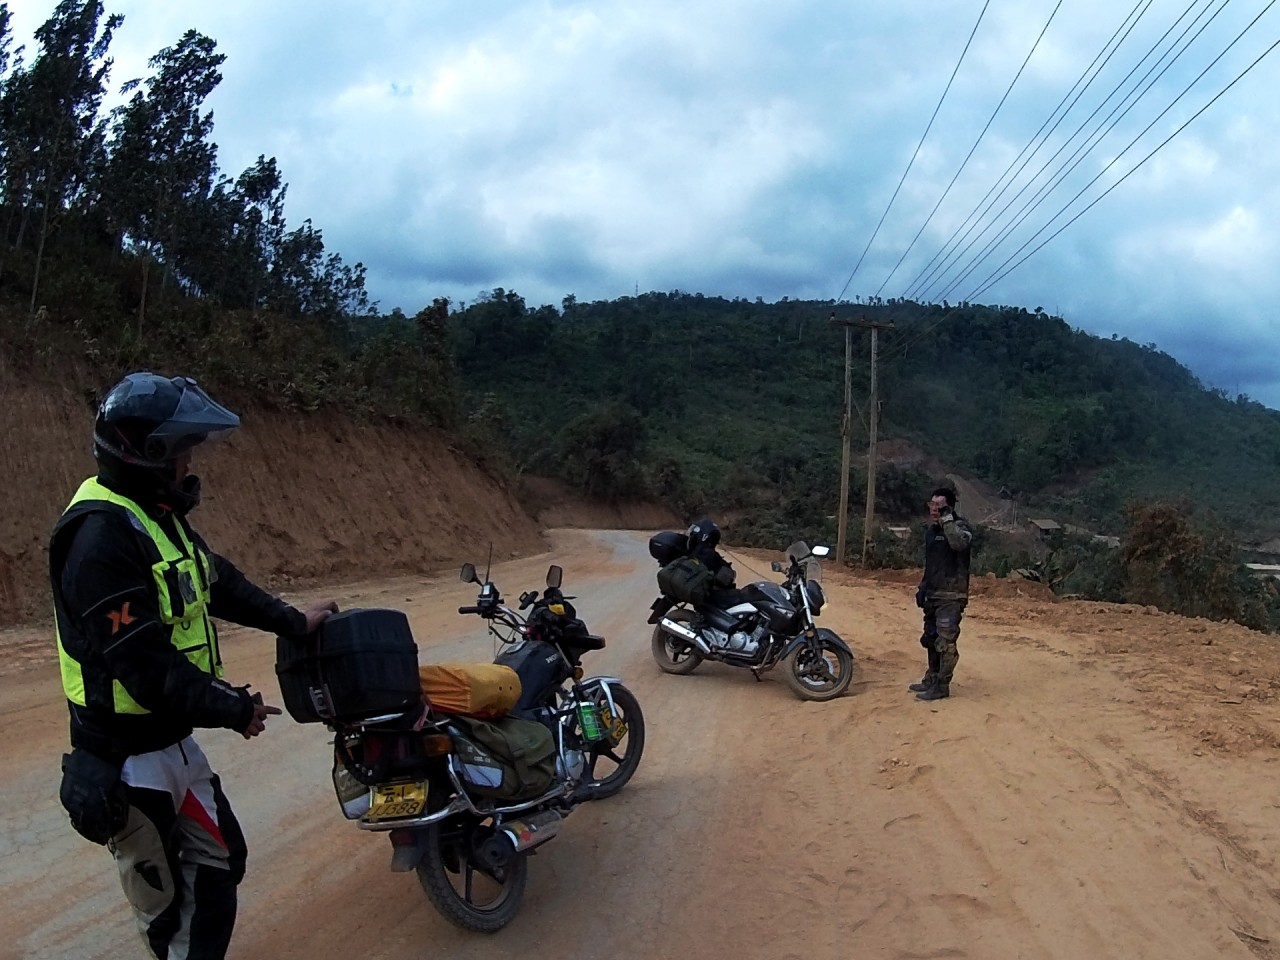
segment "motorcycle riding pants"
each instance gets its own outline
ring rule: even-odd
[[[165,750],[128,757],[122,771],[130,803],[128,824],[108,843],[116,861],[125,895],[134,911],[137,926],[150,953],[161,960],[223,960],[236,922],[237,886],[244,874],[247,852],[242,831],[201,748],[191,736]]]
[[[960,633],[960,624],[966,601],[932,600],[926,602],[924,608],[924,630],[921,641],[929,653],[929,670],[936,675],[937,683],[949,686],[959,659],[957,644]]]

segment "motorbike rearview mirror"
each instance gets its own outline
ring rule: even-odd
[[[826,546],[816,546],[812,548],[812,554],[817,557],[824,557],[830,554],[830,549]]]
[[[468,562],[463,564],[460,575],[460,581],[468,583],[478,583],[479,581],[474,564]]]
[[[552,564],[548,569],[546,580],[546,586],[549,588],[557,589],[561,586],[562,582],[563,571],[561,566]]]
[[[784,568],[781,562],[776,560],[771,562],[771,568],[773,572],[778,573],[783,572]]]

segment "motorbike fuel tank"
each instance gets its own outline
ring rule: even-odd
[[[796,610],[784,589],[778,585],[767,581],[749,584],[744,590],[744,596],[765,618],[772,632],[785,634],[793,625],[796,618]]]

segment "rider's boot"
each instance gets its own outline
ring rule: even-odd
[[[927,690],[933,686],[936,682],[937,674],[932,671],[928,671],[923,676],[919,682],[909,684],[908,690],[912,692],[919,693]]]
[[[949,684],[943,684],[936,682],[931,686],[925,690],[916,694],[916,699],[924,701],[932,701],[949,698]]]

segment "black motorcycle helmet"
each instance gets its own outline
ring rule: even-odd
[[[708,546],[713,549],[718,546],[721,536],[720,530],[716,523],[708,517],[704,517],[691,525],[688,530],[689,550],[702,546]]]
[[[168,378],[148,372],[133,372],[109,390],[99,408],[94,426],[94,454],[99,464],[100,476],[129,496],[163,504],[183,514],[199,503],[199,480],[197,476],[177,477],[176,460],[204,441],[224,437],[239,426],[239,417],[212,399],[191,377]]]

